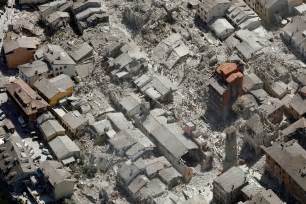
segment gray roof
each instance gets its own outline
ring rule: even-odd
[[[288,93],[289,93],[288,86],[284,82],[280,81],[276,81],[275,83],[274,81],[270,87],[271,91],[270,89],[270,94],[274,97],[281,99],[282,98]]]
[[[210,0],[202,1],[203,0],[199,1],[202,2],[198,5],[203,6],[203,9],[204,7],[206,11],[210,11],[211,10],[215,7],[221,4],[228,4],[229,6],[230,2],[231,1],[225,0]]]
[[[295,16],[297,17],[293,17],[291,22],[287,24],[283,29],[282,27],[283,35],[284,33],[285,37],[290,38],[286,40],[289,40],[292,44],[292,42],[297,46],[304,49],[305,51],[306,45],[306,38],[304,33],[306,29],[306,16]]]
[[[226,193],[229,193],[237,189],[241,188],[247,184],[247,180],[246,175],[242,170],[241,168],[237,167],[232,167],[221,175],[217,177],[214,181],[214,185],[216,185],[216,184],[222,188]]]
[[[291,135],[297,133],[297,131],[301,130],[305,130],[306,128],[306,119],[303,117],[291,124],[286,128],[281,131],[282,135],[286,137],[288,137],[293,136]]]
[[[262,112],[264,114],[267,116],[269,116],[277,111],[282,109],[283,108],[283,104],[279,99],[275,98],[272,98],[268,101],[270,102],[263,103],[259,108]]]
[[[119,133],[114,136],[114,137],[109,140],[109,142],[113,147],[113,148],[119,152],[123,152],[123,153],[127,150],[132,146],[136,144],[137,143],[134,139],[127,135],[121,135],[124,133],[120,132]]]
[[[264,149],[265,153],[271,157],[280,167],[282,169],[288,174],[295,183],[303,189],[303,191],[306,191],[306,177],[301,174],[305,173],[302,171],[306,169],[306,152],[296,141],[292,140],[284,144],[274,143],[271,147],[265,148]]]
[[[254,114],[248,121],[247,119],[246,126],[250,129],[256,134],[262,134],[264,131],[264,127],[261,121],[261,119],[259,115],[258,114]]]
[[[44,56],[47,61],[52,65],[75,65],[75,63],[71,57],[70,59],[70,57],[63,48],[58,45],[56,45],[48,44],[44,53]]]
[[[64,136],[59,136],[55,138],[48,143],[52,151],[59,160],[67,159],[68,158],[72,156],[78,156],[80,152],[80,150],[78,146],[67,136],[66,135]]]
[[[256,89],[258,90],[254,90],[250,92],[256,99],[258,102],[259,103],[261,104],[262,103],[266,100],[267,100],[269,96],[267,92],[265,90],[261,89]]]
[[[40,168],[45,176],[47,177],[49,182],[53,187],[56,185],[68,180],[73,181],[72,179],[72,175],[65,169],[64,169],[62,164],[57,161],[52,160],[48,160],[41,163],[40,164]]]
[[[63,122],[73,130],[76,130],[81,127],[87,124],[88,123],[88,119],[84,118],[78,111],[73,111],[66,113],[62,118]]]
[[[89,8],[97,8],[101,7],[101,1],[99,0],[89,0],[84,2],[78,1],[73,4],[73,11],[75,14],[85,10]]]
[[[221,96],[225,93],[226,89],[222,86],[218,82],[214,77],[211,77],[209,80],[209,86],[214,90]]]
[[[47,120],[47,121],[40,125],[40,129],[46,141],[48,141],[52,139],[57,136],[64,135],[65,135],[65,129],[61,126],[57,120]]]
[[[71,55],[71,56],[76,62],[80,62],[79,61],[92,53],[93,49],[88,43],[85,42],[81,44],[78,48],[73,50],[70,55]]]
[[[265,189],[258,183],[254,182],[250,182],[250,183],[241,189],[241,191],[244,195],[244,196],[248,198],[248,199],[251,198],[259,192]]]
[[[4,179],[8,184],[12,184],[22,177],[27,176],[35,172],[36,168],[31,157],[32,156],[30,153],[30,149],[25,147],[25,146],[19,137],[15,136],[11,136],[10,139],[0,146],[0,155],[2,159],[0,161],[0,168],[2,172],[5,172]],[[19,162],[14,162],[14,160],[16,160]]]
[[[149,182],[149,179],[144,175],[139,175],[129,184],[128,188],[127,188],[130,193],[135,196],[137,192]]]
[[[147,199],[150,198],[155,198],[161,195],[165,192],[167,188],[164,183],[157,178],[153,178],[155,179],[150,180],[145,187],[142,188],[138,193],[138,199],[143,202]]]
[[[289,105],[292,109],[296,111],[300,116],[305,114],[306,112],[306,101],[300,94],[296,94],[292,99]]]
[[[129,95],[120,99],[119,103],[122,107],[127,113],[137,107],[141,104],[140,98],[133,94]]]
[[[258,27],[260,24],[261,19],[258,16],[246,3],[242,1],[237,1],[239,2],[232,3],[231,7],[229,8],[227,12],[227,16],[234,24],[235,25],[241,28],[250,28],[248,27],[254,28]]]
[[[66,90],[74,86],[74,82],[71,80],[70,76],[63,74],[61,74],[53,78],[49,79],[50,84],[56,87],[57,89],[62,90]]]
[[[234,32],[235,28],[224,18],[218,18],[209,26],[212,31],[214,32],[217,37],[223,40],[224,39]]]
[[[117,133],[114,137],[109,140],[110,144],[119,152],[124,153],[129,157],[133,157],[134,155],[138,156],[137,155],[141,154],[146,151],[152,151],[155,146],[140,130],[136,129],[126,129]]]
[[[104,12],[104,9],[101,7],[97,8],[89,8],[76,14],[75,17],[78,20],[82,20],[87,18],[94,14],[100,14]]]
[[[245,204],[276,204],[280,204],[285,203],[270,189],[266,190],[264,189],[262,190],[256,194],[254,196],[250,201],[245,202]]]
[[[141,158],[141,157],[137,159],[134,163],[134,165],[135,165],[142,171],[146,170],[146,168],[152,164],[157,163],[159,163],[163,165],[165,169],[166,168],[170,167],[172,166],[170,162],[163,156],[159,157],[152,157],[145,159]]]
[[[145,74],[141,76],[134,80],[134,82],[136,85],[140,90],[151,98],[155,100],[157,100],[169,93],[177,89],[176,85],[173,84],[167,77],[160,75],[155,74],[153,75]]]
[[[161,171],[158,172],[159,176],[163,182],[167,184],[167,185],[171,185],[172,182],[177,182],[174,180],[179,180],[183,177],[182,176],[175,168],[171,167],[170,168],[166,168],[161,170]]]
[[[256,74],[252,73],[250,74],[245,74],[243,80],[243,89],[246,93],[247,92],[258,89],[262,89],[263,87],[263,83],[262,81]]]
[[[156,146],[163,146],[170,153],[177,158],[180,158],[190,150],[198,149],[198,146],[192,141],[186,138],[180,131],[181,130],[178,126],[177,124],[170,124],[164,123],[162,122],[163,118],[154,117],[151,113],[147,118],[147,119],[143,124],[144,128],[149,132],[153,140],[157,142],[159,144]]]
[[[40,12],[44,12],[48,10],[49,10],[53,11],[52,10],[57,8],[61,6],[67,2],[67,0],[58,0],[50,2],[49,2],[38,6],[38,8]]]
[[[141,88],[141,91],[148,95],[151,98],[157,100],[162,97],[164,97],[164,96],[172,91],[176,90],[177,87],[166,77],[161,75],[153,75],[151,81],[147,84]]]
[[[38,124],[39,125],[43,123],[48,120],[52,119],[56,119],[55,118],[52,113],[48,111],[49,112],[46,112],[37,117],[37,120],[36,120]]]
[[[50,100],[51,98],[61,92],[55,87],[50,85],[49,80],[45,78],[41,78],[41,79],[35,81],[33,85],[40,93],[41,94],[46,97],[46,98]]]
[[[119,169],[118,174],[119,177],[123,185],[129,185],[133,179],[141,173],[139,169],[134,165],[132,164],[130,165],[123,163]]]
[[[100,135],[105,134],[105,130],[107,129],[111,129],[112,127],[110,122],[108,121],[110,120],[105,120],[107,119],[99,121],[98,121],[92,124],[91,127],[94,131],[96,134]]]
[[[53,25],[51,24],[55,25],[54,24],[59,22],[56,21],[60,20],[58,21],[69,21],[70,17],[69,13],[67,12],[56,11],[52,13],[46,17],[46,21],[48,25]]]
[[[115,112],[117,113],[109,113],[106,115],[107,117],[111,122],[114,127],[115,130],[120,131],[118,130],[133,129],[134,127],[133,125],[130,120],[129,122],[124,115],[120,112]]]
[[[38,60],[33,62],[21,65],[18,66],[19,71],[24,74],[24,75],[28,77],[32,77],[36,75],[47,73],[48,73],[49,69],[46,63],[40,60]]]
[[[206,196],[199,194],[198,194],[194,196],[189,199],[188,200],[181,203],[179,204],[208,204]]]

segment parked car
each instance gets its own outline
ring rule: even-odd
[[[19,116],[18,119],[18,121],[22,128],[25,128],[27,125],[24,118],[21,116]]]

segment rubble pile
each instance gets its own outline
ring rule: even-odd
[[[21,0],[7,2],[0,14],[0,45],[3,50],[1,54],[0,91],[1,102],[0,113],[0,153],[4,159],[0,163],[1,186],[5,186],[10,199],[19,202],[46,203],[250,203],[264,200],[268,203],[302,203],[305,199],[305,147],[306,81],[304,44],[305,28],[303,6],[302,2],[243,0],[233,2],[226,0],[207,1],[133,0],[75,0]],[[284,176],[279,176],[278,168]]]

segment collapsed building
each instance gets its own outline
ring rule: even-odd
[[[282,18],[285,18],[289,13],[289,8],[288,1],[284,0],[267,1],[257,0],[245,0],[246,4],[251,8],[258,14],[265,24],[272,26],[281,22]]]
[[[52,197],[56,200],[59,200],[72,195],[74,187],[75,182],[71,174],[68,170],[63,168],[62,164],[56,161],[48,161],[42,162],[39,169],[45,178],[46,181],[49,185],[49,189],[45,192],[51,193]]]
[[[226,16],[235,27],[241,29],[247,29],[252,30],[260,26],[261,24],[261,20],[259,16],[243,1],[238,1],[236,2],[231,4],[231,5],[227,11]]]
[[[191,52],[184,42],[183,39],[182,35],[178,34],[179,33],[174,33],[169,36],[160,42],[153,50],[153,54],[152,56],[155,61],[169,69],[172,69],[173,67],[181,62],[186,60],[192,54]]]
[[[200,0],[197,10],[197,14],[200,18],[203,21],[207,23],[219,17],[223,17],[225,15],[226,11],[230,6],[230,1],[226,0],[216,0],[218,1],[208,0],[209,1]]]
[[[147,70],[147,64],[146,57],[145,53],[141,52],[136,44],[130,43],[128,44],[121,44],[113,49],[109,54],[108,64],[111,69],[111,74],[113,78],[119,80],[128,79],[136,75],[143,73]]]
[[[18,0],[18,3],[21,4],[40,4],[48,2],[50,0]]]
[[[242,29],[237,31],[225,40],[225,42],[229,48],[233,50],[237,50],[239,55],[240,56],[245,60],[249,60],[261,54],[261,50],[265,47],[269,46],[272,43],[268,40],[272,38],[262,26],[251,31],[247,29]],[[262,36],[263,33],[265,33],[265,37]]]
[[[251,204],[258,203],[275,204],[284,204],[284,202],[270,189],[264,189],[254,195],[251,199],[244,202],[240,202],[237,204]]]
[[[297,17],[293,17],[291,22],[287,24],[283,29],[282,27],[282,31],[281,35],[285,42],[291,47],[299,54],[303,57],[305,58],[306,56],[305,48],[306,44],[305,45],[306,33],[305,34],[306,26],[306,16],[295,16]]]
[[[51,203],[58,202],[63,199],[69,197],[73,192],[75,181],[72,176],[68,169],[64,168],[61,163],[53,160],[46,160],[48,161],[41,162],[35,174],[30,177],[30,179],[24,182],[27,190],[32,197],[35,203]]]
[[[281,136],[283,137],[284,141],[289,141],[293,139],[296,139],[299,143],[299,144],[305,148],[306,146],[306,141],[304,137],[304,136],[306,129],[306,121],[304,117],[303,117],[291,124],[287,127],[281,131]]]
[[[289,108],[288,113],[290,117],[296,120],[300,119],[300,118],[305,116],[306,110],[306,93],[306,88],[304,87],[302,87],[293,97],[289,103]]]
[[[148,74],[143,74],[143,75],[139,77],[134,80],[134,83],[139,90],[154,102],[159,101],[163,102],[167,102],[172,101],[173,93],[177,88],[176,87],[167,77],[161,75],[155,74],[152,75]]]
[[[38,7],[40,14],[42,20],[50,31],[55,31],[64,26],[68,24],[70,20],[70,16],[69,11],[70,11],[72,7],[72,3],[71,1],[63,0],[56,0],[58,1],[54,1],[44,4],[38,6]]]
[[[264,121],[261,116],[256,113],[253,113],[255,114],[251,117],[240,127],[239,132],[241,135],[241,137],[245,143],[246,144],[254,151],[256,155],[260,155],[261,151],[261,146],[270,146],[272,141],[274,141],[278,136],[278,134],[273,134],[267,125]]]
[[[22,183],[24,179],[29,179],[30,176],[33,175],[36,170],[32,157],[31,153],[31,149],[26,147],[24,141],[23,141],[16,137],[10,137],[10,139],[0,146],[0,152],[1,158],[0,165],[1,177],[5,182],[12,190],[17,192],[22,190]]]
[[[75,22],[79,31],[82,33],[84,29],[88,28],[89,27],[94,26],[101,22],[108,22],[108,15],[106,15],[106,8],[103,6],[101,1],[97,0],[91,0],[85,1],[82,0],[74,2],[72,9],[72,14],[73,12]]]
[[[181,174],[176,171],[165,157],[152,157],[149,159],[137,159],[134,163],[130,164],[123,163],[120,168],[118,174],[118,182],[123,189],[137,202],[146,203],[150,202],[154,203],[154,200],[166,193],[167,189],[170,189],[180,183],[182,178]]]
[[[235,28],[224,18],[218,18],[218,19],[212,22],[209,26],[209,27],[218,38],[222,40],[226,39],[229,36],[234,32]]]
[[[150,17],[152,14],[152,5],[150,0],[145,0],[147,1],[139,2],[138,1],[137,5],[130,7],[126,7],[123,12],[123,17],[122,21],[127,25],[127,27],[133,30],[139,30],[149,21]]]

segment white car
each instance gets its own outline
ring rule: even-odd
[[[6,117],[5,112],[4,114],[3,110],[0,109],[0,121],[4,120]]]
[[[6,117],[6,115],[4,113],[0,115],[0,121],[4,120]]]

